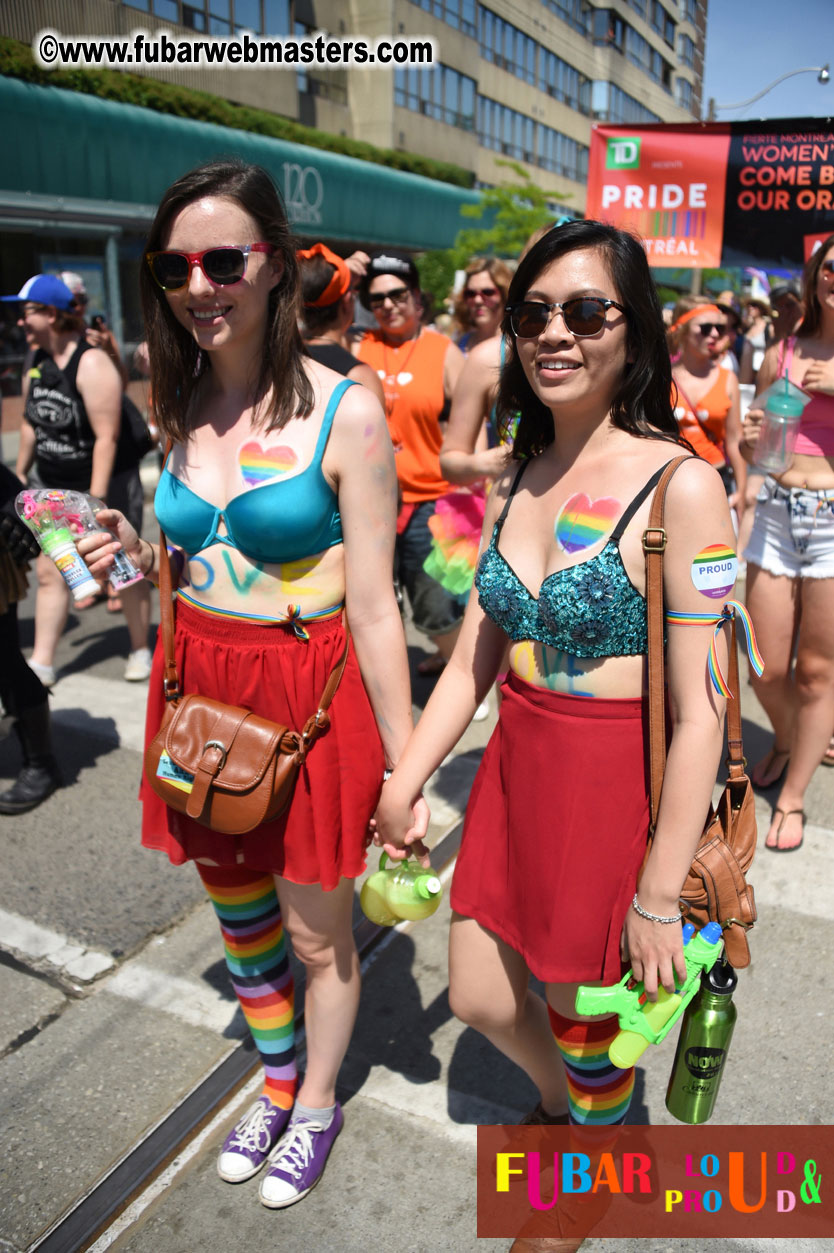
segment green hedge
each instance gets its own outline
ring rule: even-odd
[[[95,69],[45,71],[38,66],[28,45],[0,35],[0,74],[33,83],[93,94],[101,98],[151,109],[159,112],[215,124],[338,153],[461,187],[473,187],[475,174],[456,165],[389,149],[381,149],[366,143],[316,130],[267,111],[236,104],[214,95],[119,71]]]

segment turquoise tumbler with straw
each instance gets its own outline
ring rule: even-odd
[[[791,466],[797,436],[804,408],[811,398],[789,380],[786,373],[754,402],[754,407],[764,407],[764,415],[755,451],[755,469],[778,476]]]

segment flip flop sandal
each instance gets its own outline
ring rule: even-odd
[[[774,743],[767,755],[751,772],[751,781],[755,787],[767,789],[782,781],[790,759],[790,750],[779,750]],[[761,775],[765,775],[773,766],[775,759],[782,756],[786,757],[780,772],[766,782],[761,782]]]
[[[833,736],[822,758],[820,764],[827,767],[834,767],[834,738]]]
[[[765,843],[765,847],[770,851],[776,853],[787,853],[798,851],[801,847],[804,841],[804,833],[805,815],[803,810],[797,809],[786,811],[776,807],[773,812],[774,817],[778,814],[782,814],[782,819],[775,832],[777,843],[773,845]],[[800,840],[797,844],[784,847],[780,847],[778,843],[779,838],[787,817],[795,814],[800,814],[802,822],[802,832]]]

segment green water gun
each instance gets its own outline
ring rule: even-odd
[[[649,1045],[660,1043],[681,1016],[701,985],[701,972],[712,968],[720,955],[722,930],[718,923],[709,922],[698,933],[690,923],[683,927],[686,978],[681,984],[675,976],[676,992],[670,993],[659,986],[657,1000],[653,1003],[646,998],[643,982],[635,980],[630,970],[618,984],[611,987],[580,986],[577,991],[575,1006],[577,1012],[586,1015],[618,1014],[620,1030],[609,1048],[609,1058],[619,1068],[631,1067]]]

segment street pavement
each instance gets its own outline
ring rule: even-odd
[[[192,867],[175,868],[138,846],[138,785],[145,685],[126,684],[121,676],[128,641],[124,623],[100,606],[72,617],[58,654],[59,681],[51,698],[58,751],[66,785],[38,809],[19,818],[0,817],[3,875],[0,918],[0,1252],[27,1251],[242,1043],[247,1033],[227,980],[216,923]],[[475,1136],[478,1123],[513,1122],[537,1100],[530,1084],[481,1037],[452,1018],[446,994],[447,903],[432,918],[386,935],[366,961],[360,1019],[339,1081],[346,1122],[319,1188],[288,1211],[267,1211],[257,1201],[257,1179],[234,1188],[219,1181],[213,1161],[227,1129],[260,1088],[257,1076],[214,1111],[180,1152],[90,1247],[152,1253],[185,1253],[210,1248],[336,1253],[460,1251],[507,1247],[507,1241],[477,1240],[475,1218]],[[805,845],[795,856],[776,857],[760,848],[775,793],[759,796],[760,851],[751,874],[761,919],[751,937],[754,964],[739,976],[737,1025],[714,1120],[726,1124],[834,1123],[830,1059],[834,989],[834,908],[831,891],[834,771],[819,769],[808,793]],[[494,717],[494,697],[489,721],[473,725],[431,784],[433,843],[456,827]],[[633,1122],[672,1123],[663,1101],[674,1047],[672,1042],[647,1052],[638,1065]],[[770,743],[764,716],[747,686],[743,694],[747,755],[755,761]],[[695,1241],[589,1241],[589,1253],[628,1249],[695,1249]],[[16,745],[0,741],[0,786],[17,771]],[[32,596],[21,609],[23,644],[32,644]],[[754,1250],[764,1242],[713,1240],[709,1247]],[[416,714],[432,689],[429,681],[414,677]],[[423,646],[408,628],[412,674]],[[803,1241],[768,1241],[770,1248],[802,1249]]]

